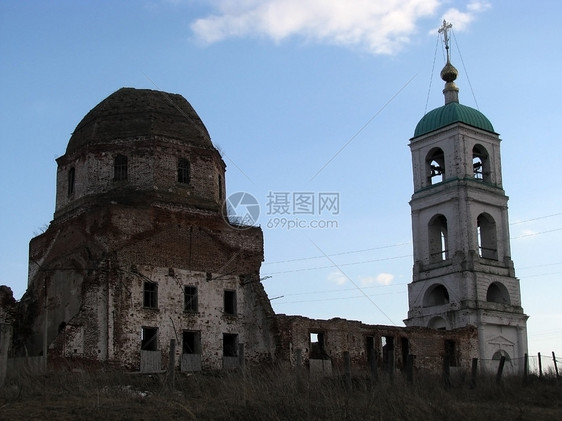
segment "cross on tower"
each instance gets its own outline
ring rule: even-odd
[[[451,23],[447,23],[445,19],[444,18],[442,26],[440,27],[438,31],[439,33],[443,33],[444,37],[444,41],[447,55],[447,61],[448,63],[450,58],[449,55],[449,41],[448,30],[452,28],[452,24]]]

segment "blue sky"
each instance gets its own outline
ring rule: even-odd
[[[64,1],[0,1],[1,166],[0,284],[8,284],[19,299],[26,289],[28,241],[53,219],[56,163],[80,119],[99,102],[122,86],[157,89],[181,94],[195,107],[227,163],[227,193],[248,192],[259,201],[265,241],[265,261],[262,267],[263,282],[276,312],[320,318],[342,317],[372,323],[402,325],[408,309],[407,285],[411,278],[412,256],[410,208],[408,203],[413,191],[409,141],[423,113],[444,104],[439,73],[444,63],[443,49],[436,31],[444,17],[453,24],[452,61],[459,71],[460,102],[484,112],[502,137],[503,185],[509,197],[512,256],[521,285],[523,306],[528,316],[529,352],[562,353],[562,199],[562,123],[561,86],[559,82],[562,3],[557,1],[357,0],[293,0]],[[272,214],[282,198],[314,198],[314,214]],[[339,208],[318,208],[318,202],[322,194],[337,194]],[[281,217],[302,227],[288,229]],[[330,226],[312,229],[313,224]]]

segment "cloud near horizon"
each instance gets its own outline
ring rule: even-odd
[[[350,8],[351,0],[214,0],[210,2],[216,12],[209,16],[199,19],[192,23],[191,28],[197,39],[208,44],[219,42],[226,39],[257,36],[265,37],[277,42],[296,36],[312,42],[358,48],[374,54],[394,54],[406,45],[417,31],[417,26],[420,19],[435,16],[443,0],[389,0],[383,1],[355,0]],[[473,20],[474,15],[488,9],[488,2],[473,0],[466,3],[466,13],[451,7],[444,16],[454,22],[456,30],[462,30]]]

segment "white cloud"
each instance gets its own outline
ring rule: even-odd
[[[362,286],[366,286],[375,284],[382,285],[386,285],[384,286],[390,285],[393,281],[395,277],[393,274],[381,273],[376,276],[360,276],[359,279]]]
[[[434,15],[440,4],[440,0],[314,0],[216,0],[211,3],[218,10],[216,14],[197,20],[190,26],[197,38],[206,43],[212,43],[233,37],[264,36],[278,42],[294,36],[299,36],[311,41],[364,49],[375,54],[394,54],[410,41],[410,37],[416,33],[416,25],[419,19]]]
[[[453,30],[460,32],[467,29],[470,23],[475,19],[476,15],[489,9],[492,6],[487,1],[473,0],[467,4],[465,13],[456,8],[449,8],[443,15],[443,19],[453,24]],[[433,35],[436,31],[437,27],[432,32]]]
[[[346,276],[341,272],[339,271],[335,271],[337,272],[333,272],[328,275],[328,280],[335,283],[337,285],[344,285],[348,280]]]

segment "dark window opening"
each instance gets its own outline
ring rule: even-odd
[[[146,281],[148,282],[144,282],[143,299],[143,306],[147,308],[158,308],[158,284],[154,282],[150,282]]]
[[[236,298],[236,291],[232,290],[225,290],[224,293],[224,313],[228,315],[236,315],[237,313]]]
[[[409,350],[409,342],[407,338],[402,337],[400,338],[401,342],[402,360],[402,366],[404,369],[406,368],[407,360],[410,351]]]
[[[375,355],[375,344],[374,337],[372,336],[368,336],[364,339],[366,339],[366,349],[367,361],[371,361],[371,360]]]
[[[178,160],[177,175],[177,181],[180,183],[188,184],[190,181],[190,165],[188,160],[183,158]]]
[[[473,174],[474,178],[480,181],[489,181],[490,177],[490,170],[489,159],[487,151],[481,145],[476,145],[473,149]]]
[[[219,201],[222,201],[223,197],[223,187],[222,176],[220,175],[218,175],[218,195]]]
[[[447,260],[449,255],[448,244],[448,236],[447,219],[442,215],[436,215],[431,220],[428,226],[428,234],[430,258],[430,262],[434,263]]]
[[[191,286],[184,286],[184,312],[194,313],[198,312],[198,294],[197,287]]]
[[[384,368],[392,369],[394,365],[394,337],[390,336],[381,336],[381,344],[383,360],[382,362]]]
[[[128,178],[128,158],[123,155],[117,155],[114,160],[114,181],[126,181]]]
[[[200,332],[196,331],[184,331],[182,339],[182,354],[201,354]]]
[[[447,289],[444,285],[440,284],[435,284],[429,288],[426,292],[424,296],[423,303],[423,307],[430,307],[435,306],[444,305],[449,303],[449,294]]]
[[[444,153],[441,149],[437,148],[429,153],[426,159],[427,185],[433,185],[439,183],[443,181],[445,176],[445,160]]]
[[[492,217],[488,214],[480,214],[477,219],[477,233],[479,253],[480,257],[488,259],[498,260],[496,224]]]
[[[310,350],[309,357],[313,359],[322,359],[328,356],[325,347],[325,336],[323,332],[310,332]]]
[[[510,305],[510,298],[509,293],[506,287],[502,283],[494,282],[488,287],[486,301],[491,302]]]
[[[75,168],[73,167],[69,169],[68,174],[68,189],[67,191],[69,196],[73,194],[74,193],[75,183]]]
[[[456,353],[456,345],[455,341],[451,340],[445,340],[445,358],[447,358],[449,362],[449,366],[454,367],[458,365]]]
[[[158,328],[148,327],[142,327],[141,346],[141,350],[152,351],[157,351],[157,344]]]
[[[238,354],[238,334],[228,334],[224,333],[223,336],[223,356],[228,357],[236,357]]]

